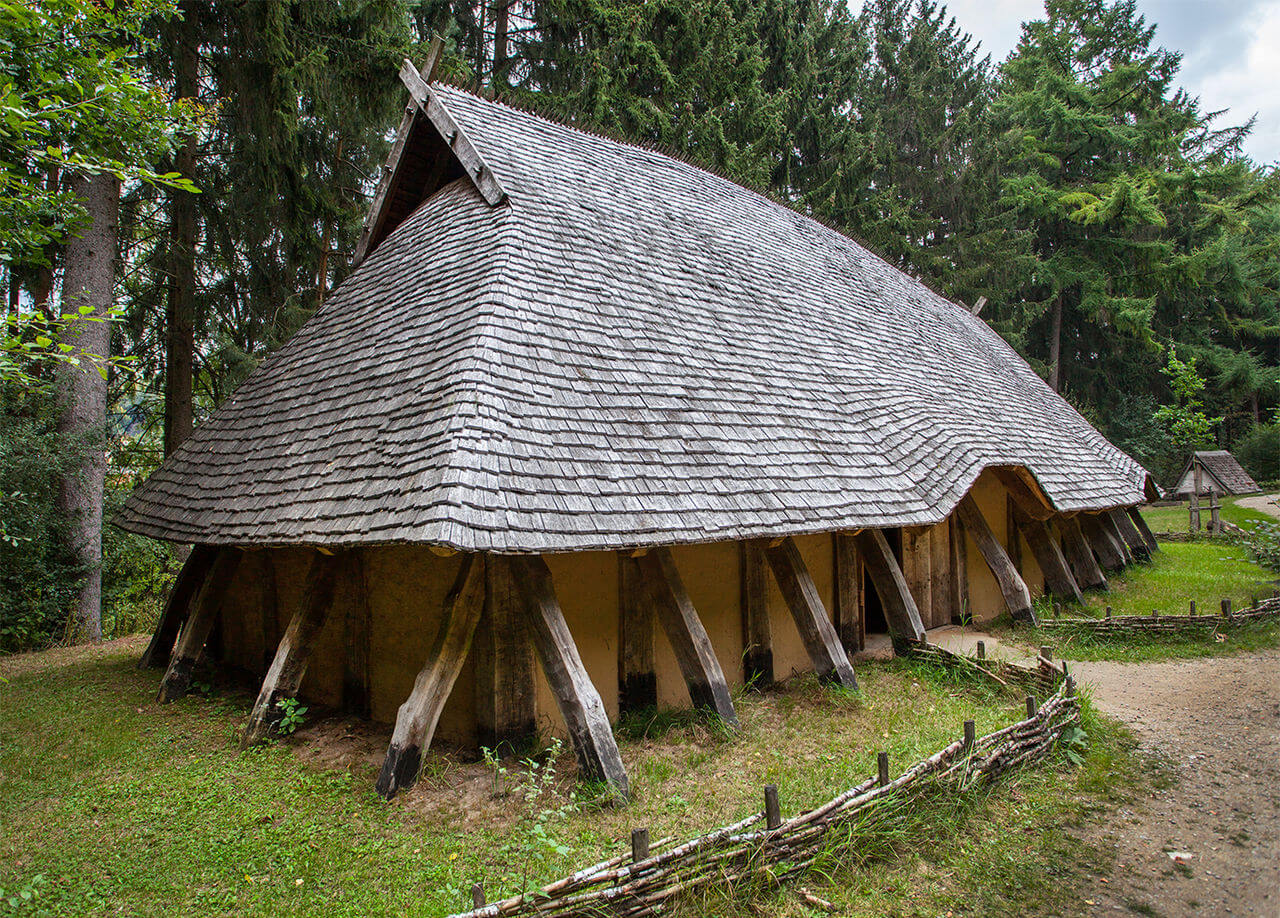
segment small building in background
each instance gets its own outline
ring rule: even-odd
[[[1194,451],[1180,477],[1174,493],[1178,499],[1188,499],[1195,489],[1195,468],[1198,463],[1201,470],[1200,494],[1206,494],[1211,491],[1220,495],[1240,495],[1258,493],[1261,489],[1230,452],[1225,450]]]

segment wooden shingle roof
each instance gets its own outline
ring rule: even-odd
[[[1192,471],[1192,464],[1197,461],[1207,475],[1201,486],[1205,492],[1212,488],[1221,494],[1252,494],[1262,490],[1228,450],[1213,450],[1211,451],[1196,451],[1188,462],[1180,479],[1178,494],[1188,494],[1194,490]]]
[[[720,177],[651,151],[584,133],[454,89],[434,90],[501,183],[505,199],[488,204],[465,175],[444,185],[393,230],[301,330],[271,358],[133,495],[116,521],[129,530],[171,540],[231,544],[433,543],[464,550],[567,551],[931,523],[944,519],[986,466],[1025,466],[1061,511],[1108,507],[1142,501],[1148,475],[1058,396],[980,319],[892,267],[845,236]]]

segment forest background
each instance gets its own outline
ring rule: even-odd
[[[0,257],[8,304],[0,351],[0,652],[132,632],[152,621],[182,550],[113,529],[109,516],[138,484],[341,284],[405,98],[395,75],[403,57],[421,61],[434,34],[446,40],[437,76],[572,124],[657,147],[725,175],[847,232],[884,258],[980,314],[1100,430],[1168,485],[1195,447],[1229,447],[1260,482],[1280,479],[1280,174],[1241,151],[1253,125],[1179,89],[1180,53],[1162,47],[1132,1],[1050,0],[1006,60],[993,62],[941,2],[872,0],[856,11],[840,0],[321,0],[298,2],[0,0]]]

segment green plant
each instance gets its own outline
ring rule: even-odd
[[[1257,522],[1241,528],[1241,532],[1236,536],[1236,540],[1249,554],[1257,564],[1271,571],[1280,573],[1280,524],[1268,522]]]
[[[519,770],[514,773],[515,786],[510,791],[520,798],[522,805],[518,822],[510,838],[499,850],[519,870],[521,891],[529,891],[531,877],[537,875],[549,855],[563,858],[573,851],[557,833],[566,820],[581,809],[583,804],[576,790],[570,790],[567,795],[560,795],[556,788],[557,780],[556,762],[563,750],[563,742],[557,736],[541,756],[530,756],[519,761]],[[511,770],[488,748],[482,748],[484,762],[494,771],[494,787],[498,790],[512,775]]]
[[[286,735],[293,734],[299,727],[305,723],[305,715],[309,708],[301,704],[297,698],[282,698],[276,701],[276,706],[281,712],[281,716],[277,724],[277,728],[280,733]]]
[[[34,907],[46,880],[42,874],[37,874],[18,888],[12,889],[0,888],[0,912],[7,914],[20,914]]]
[[[1061,735],[1058,742],[1067,759],[1074,765],[1079,766],[1083,763],[1088,750],[1088,734],[1083,728],[1077,725],[1073,725],[1066,728]]]

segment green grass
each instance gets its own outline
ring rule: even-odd
[[[1170,506],[1149,506],[1140,508],[1141,514],[1153,532],[1189,532],[1189,511],[1187,502]],[[1239,506],[1239,497],[1227,497],[1222,499],[1220,513],[1223,520],[1244,528],[1258,522],[1275,522],[1276,518],[1256,509]],[[1201,517],[1202,525],[1207,527],[1210,517],[1207,500],[1202,501]]]
[[[141,643],[58,651],[0,660],[0,761],[0,889],[36,893],[15,913],[37,915],[441,915],[465,906],[472,882],[482,881],[492,898],[556,877],[621,850],[633,826],[649,826],[652,837],[692,835],[759,809],[764,783],[779,785],[785,814],[813,806],[873,773],[876,751],[888,750],[895,772],[956,738],[968,718],[984,733],[1018,717],[1019,701],[959,684],[945,672],[899,662],[860,666],[861,693],[834,692],[805,677],[782,691],[739,698],[742,731],[734,737],[689,717],[660,717],[620,743],[636,799],[623,810],[582,802],[567,755],[554,764],[560,774],[530,811],[523,803],[516,765],[500,780],[481,765],[433,752],[420,788],[388,805],[373,793],[376,760],[325,766],[305,728],[295,740],[240,753],[234,735],[252,699],[234,691],[160,707],[152,702],[158,675],[133,668]],[[911,896],[911,903],[944,902],[959,883],[976,902],[999,903],[1024,884],[1041,885],[1037,866],[1056,862],[1066,842],[1057,828],[1044,837],[1019,834],[1031,820],[1065,817],[1083,799],[1105,798],[1114,792],[1059,763],[1049,775],[1026,774],[982,796],[914,813],[909,829],[883,836],[880,850],[904,860],[843,868],[829,895],[849,902],[866,896],[859,915],[908,896],[922,870],[940,870],[934,898]],[[981,853],[999,841],[1001,825],[1014,825],[1017,853],[1030,844],[1034,859],[1009,856],[997,872]],[[762,914],[794,914],[791,896],[765,896]],[[538,840],[532,829],[539,809],[558,849]],[[1126,754],[1110,742],[1097,746],[1089,761]],[[957,873],[967,864],[983,874],[970,880]],[[1010,898],[1003,911],[1014,914],[1020,901]],[[991,836],[979,847],[968,835]]]
[[[1187,614],[1191,600],[1195,600],[1198,614],[1220,615],[1221,600],[1230,599],[1235,609],[1245,608],[1256,598],[1270,596],[1277,585],[1276,576],[1254,563],[1242,547],[1229,540],[1205,540],[1163,543],[1151,563],[1138,563],[1117,574],[1109,575],[1109,591],[1087,593],[1085,606],[1068,606],[1063,615],[1102,617],[1109,605],[1115,615],[1145,615],[1157,610],[1164,614]],[[1052,644],[1058,654],[1069,659],[1138,661],[1223,655],[1276,646],[1280,641],[1280,626],[1273,622],[1222,629],[1221,638],[1178,635],[1148,635],[1099,639],[1088,633],[1069,634],[1041,629],[995,629],[1035,645]],[[1046,616],[1049,610],[1043,603],[1039,615]]]

